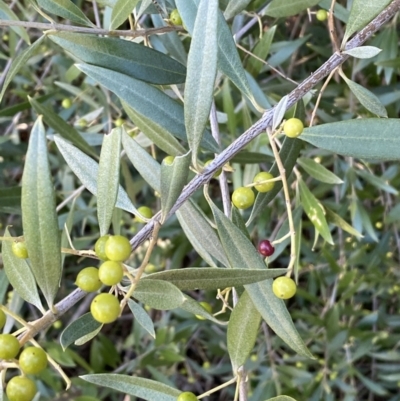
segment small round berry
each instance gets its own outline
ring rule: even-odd
[[[284,123],[283,128],[285,135],[291,138],[296,138],[302,134],[304,127],[303,123],[300,119],[296,118],[290,118]]]
[[[114,121],[114,125],[117,127],[121,127],[124,123],[125,122],[124,119],[120,118],[119,118]]]
[[[111,286],[118,284],[122,280],[123,276],[123,268],[121,262],[109,261],[105,261],[100,267],[98,276],[101,282],[106,285]]]
[[[177,9],[173,9],[171,13],[169,19],[172,25],[182,25],[182,19],[178,10]]]
[[[77,125],[82,128],[83,128],[87,127],[88,123],[88,121],[86,119],[82,118],[77,121]]]
[[[113,235],[115,236],[110,236],[108,240],[106,241],[104,250],[106,255],[109,260],[119,262],[126,261],[124,260],[128,259],[131,253],[131,246],[129,241],[127,238],[120,235]]]
[[[267,172],[260,172],[254,177],[253,182],[254,183],[261,183],[257,185],[255,185],[255,189],[259,192],[263,192],[262,193],[271,191],[274,187],[275,183],[274,181],[268,182],[262,182],[265,181],[270,180],[274,178],[273,175]]]
[[[6,321],[6,315],[3,310],[0,309],[0,328],[1,330],[4,326]]]
[[[275,295],[279,298],[283,299],[287,299],[291,298],[295,295],[296,291],[296,284],[291,278],[284,276],[276,278],[273,282],[273,284],[272,288]]]
[[[190,392],[183,392],[178,396],[177,401],[198,401],[198,399],[195,395],[194,393]]]
[[[99,270],[95,267],[86,267],[79,272],[77,276],[75,284],[84,291],[89,292],[94,292],[99,290],[102,286],[102,282],[99,277]]]
[[[107,293],[103,293],[96,296],[91,303],[90,310],[94,319],[101,323],[111,323],[115,321],[118,317],[120,313],[120,305],[118,299],[114,295]]]
[[[218,178],[221,174],[222,172],[222,168],[221,168],[217,170],[212,177],[214,178]],[[204,167],[206,167],[213,162],[213,159],[212,159],[205,161]]]
[[[232,203],[239,209],[246,209],[250,207],[254,204],[255,197],[254,193],[252,189],[247,187],[239,187],[233,192],[232,197]]]
[[[156,273],[159,269],[153,264],[150,263],[146,265],[144,272],[147,274],[155,273],[155,271]]]
[[[145,206],[142,206],[137,209],[137,210],[141,215],[147,219],[151,219],[153,217],[153,213],[151,209],[149,207]],[[146,223],[146,221],[141,218],[142,217],[136,216],[135,220],[140,223]]]
[[[268,257],[272,255],[274,253],[275,249],[269,240],[263,240],[259,243],[258,248],[258,252],[262,255],[266,257]]]
[[[24,259],[28,258],[28,251],[25,242],[12,242],[12,251],[15,256],[19,258]]]
[[[72,105],[72,100],[70,98],[67,98],[63,99],[61,104],[64,109],[69,109]]]
[[[20,349],[20,345],[18,339],[14,336],[10,334],[0,334],[0,359],[9,360],[7,359],[12,359],[16,357]]]
[[[102,260],[108,260],[108,259],[105,252],[105,245],[107,241],[110,237],[110,235],[104,235],[97,240],[95,244],[95,252],[98,257]]]
[[[26,377],[22,376],[16,376],[11,378],[7,385],[6,389],[6,393],[9,401],[31,401],[34,397],[37,391],[36,385],[35,385],[34,381]]]
[[[207,302],[200,302],[199,304],[210,314],[212,313],[212,306]],[[195,317],[199,320],[206,320],[205,318],[200,315],[195,315]]]
[[[171,166],[173,164],[175,157],[173,156],[166,156],[162,161],[162,163],[168,166]]]
[[[43,349],[36,347],[29,347],[24,349],[21,353],[19,357],[19,365],[24,374],[38,374],[47,367],[47,357],[46,353]]]
[[[321,21],[321,22],[326,20],[328,18],[328,14],[326,10],[322,9],[321,9],[317,11],[316,16],[317,20]]]

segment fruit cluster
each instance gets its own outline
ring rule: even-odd
[[[11,334],[0,334],[0,360],[15,363],[19,368],[22,374],[22,375],[12,377],[8,382],[6,388],[6,393],[9,401],[31,401],[34,397],[37,391],[36,386],[34,381],[26,376],[27,374],[32,375],[38,374],[47,367],[47,354],[40,348],[31,346],[24,349],[20,354],[18,360],[16,358],[20,351],[20,344],[17,338]],[[4,327],[6,319],[5,313],[0,309],[0,330]]]
[[[81,289],[87,292],[97,292],[103,285],[110,286],[114,286],[120,283],[124,275],[124,268],[122,262],[129,258],[131,251],[131,246],[128,239],[120,235],[104,235],[97,240],[95,246],[95,254],[103,261],[99,268],[93,267],[87,267],[81,270],[76,279],[76,285]],[[110,323],[115,321],[118,317],[120,313],[120,304],[117,297],[109,293],[99,293],[92,301],[90,309],[94,319],[101,323]]]

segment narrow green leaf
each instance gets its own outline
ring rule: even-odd
[[[340,178],[322,165],[309,158],[297,158],[297,162],[309,175],[317,180],[330,184],[341,184],[344,182]]]
[[[347,54],[351,56],[356,58],[365,59],[372,58],[379,54],[379,53],[383,50],[373,46],[360,46],[362,47],[358,47],[347,50],[345,50],[341,53]]]
[[[250,56],[248,63],[247,69],[250,74],[255,77],[259,74],[261,70],[264,65],[260,59],[264,60],[266,59],[269,53],[271,44],[274,37],[277,26],[275,25],[270,28],[265,32],[260,40],[252,51],[252,53],[259,58],[259,59]]]
[[[96,27],[86,16],[83,11],[70,0],[36,0],[39,6],[45,10],[53,14],[76,23],[87,26],[92,27]]]
[[[61,274],[61,243],[56,208],[55,196],[47,152],[47,145],[45,132],[41,116],[36,121],[31,131],[22,180],[22,215],[24,234],[33,273],[37,283],[50,307],[52,307],[55,296],[58,290]]]
[[[326,214],[327,221],[339,227],[350,234],[355,236],[358,238],[362,238],[363,236],[362,234],[348,223],[337,214],[325,206],[324,207]]]
[[[172,284],[168,282],[160,280],[140,280],[134,292],[133,297],[155,309],[164,310],[174,309],[180,306],[185,300],[184,296],[178,288]]]
[[[227,322],[220,321],[217,319],[203,308],[199,303],[190,297],[186,295],[185,294],[185,299],[184,303],[180,306],[180,308],[195,315],[198,315],[217,324],[224,325],[228,324],[227,323]]]
[[[254,347],[256,340],[261,320],[261,316],[259,312],[255,307],[247,291],[245,291],[240,298],[233,310],[230,317],[227,330],[227,346],[234,372],[236,372],[239,367],[243,365]]]
[[[12,10],[9,5],[0,0],[0,19],[6,20],[19,21],[19,19],[15,13]],[[30,43],[30,38],[27,32],[24,27],[11,26],[10,28],[19,36],[29,45]]]
[[[318,4],[321,0],[286,0],[284,1],[280,0],[274,0],[265,8],[264,14],[276,18],[287,17],[295,15],[306,9],[314,6]]]
[[[217,56],[218,52],[217,41],[217,24],[218,0],[200,0],[199,6],[193,31],[191,44],[188,57],[188,70],[186,79],[184,96],[185,100],[184,114],[185,118],[185,124],[189,145],[192,152],[193,165],[197,166],[197,155],[201,140],[208,120],[213,98],[214,86],[217,68]]]
[[[371,173],[365,170],[357,170],[357,174],[372,185],[379,189],[391,194],[396,195],[398,195],[398,190],[389,184],[386,180]]]
[[[312,223],[318,232],[326,241],[332,245],[334,244],[329,228],[325,218],[323,206],[319,202],[308,188],[303,180],[299,180],[299,189],[303,207],[309,219]]]
[[[3,304],[4,304],[4,299],[7,292],[8,291],[9,281],[5,271],[5,267],[4,269],[0,270],[0,303]],[[3,266],[4,264],[4,255],[3,257]]]
[[[19,53],[13,61],[8,71],[3,84],[0,94],[0,103],[8,86],[12,81],[16,75],[19,71],[21,67],[25,66],[30,58],[35,55],[37,50],[41,46],[44,39],[45,39],[45,34],[36,41],[21,52]]]
[[[351,8],[350,13],[342,43],[345,44],[351,35],[364,27],[374,18],[390,4],[391,0],[383,0],[379,1],[373,0],[353,0]]]
[[[44,106],[38,99],[30,98],[28,95],[28,100],[38,115],[43,115],[43,121],[47,124],[63,137],[82,150],[87,153],[97,158],[99,158],[97,154],[94,150],[82,137],[75,129],[62,118],[55,113],[48,107]]]
[[[187,152],[186,150],[172,134],[159,125],[159,122],[156,122],[153,118],[149,118],[140,114],[135,110],[127,105],[123,100],[122,104],[128,116],[152,142],[166,153],[173,156],[178,156],[183,154]]]
[[[6,213],[21,214],[21,187],[0,187],[0,212]]]
[[[348,120],[314,126],[305,129],[300,138],[308,142],[317,147],[328,150],[334,153],[358,158],[388,160],[400,160],[400,137],[398,133],[400,129],[400,119],[384,119],[370,118],[368,119],[362,119]]]
[[[294,167],[296,163],[299,154],[302,147],[302,142],[297,139],[293,139],[286,137],[284,140],[283,145],[279,153],[281,159],[283,163],[286,173],[286,177],[288,178]],[[249,219],[247,224],[251,223],[264,209],[275,197],[278,194],[282,187],[281,181],[277,181],[273,189],[266,193],[258,193]],[[279,175],[279,171],[275,162],[269,172],[275,177]]]
[[[229,287],[241,286],[264,280],[282,275],[286,273],[287,269],[254,269],[250,270],[246,268],[210,268],[197,267],[193,268],[175,269],[159,272],[146,276],[145,280],[152,279],[168,281],[173,284],[178,288],[185,291],[198,289],[209,290],[221,289]]]
[[[171,387],[157,381],[142,378],[119,374],[94,374],[81,376],[80,378],[88,382],[101,386],[113,389],[129,395],[149,401],[175,401],[181,392]]]
[[[100,236],[107,234],[110,226],[119,188],[120,164],[121,140],[122,128],[114,128],[109,135],[104,136],[99,162],[97,178],[97,212],[100,230]]]
[[[10,283],[14,289],[22,299],[38,308],[43,314],[45,311],[41,302],[37,287],[36,282],[28,262],[27,260],[16,257],[12,251],[12,241],[3,240],[2,243],[2,259],[5,272]],[[6,228],[4,237],[11,237],[8,228]]]
[[[75,57],[87,63],[112,70],[126,75],[139,80],[159,85],[185,83],[186,71],[185,66],[168,56],[160,52],[140,44],[123,39],[102,37],[91,35],[66,32],[56,32],[49,35],[49,38]]]
[[[388,117],[387,112],[384,106],[381,102],[376,95],[375,95],[370,91],[364,87],[349,79],[343,74],[341,75],[352,92],[363,106],[372,113],[378,116],[383,117]]]
[[[282,395],[283,396],[279,396],[271,398],[265,401],[297,401],[293,398],[288,396]]]
[[[78,68],[97,81],[103,86],[110,90],[118,96],[135,111],[138,121],[133,120],[143,132],[152,140],[152,136],[156,138],[166,138],[165,141],[175,141],[170,135],[187,142],[186,132],[184,122],[184,113],[182,105],[172,99],[164,93],[151,85],[145,83],[117,72],[94,66],[86,65],[78,65]],[[204,148],[213,152],[219,152],[219,147],[209,133],[205,133],[202,145]],[[176,154],[181,151],[181,155],[187,151],[180,145],[174,145],[178,149],[172,151]]]
[[[171,165],[162,163],[161,168],[160,182],[161,194],[161,198],[162,220],[164,220],[178,198],[181,194],[183,188],[187,183],[190,161],[190,151],[187,154],[179,157],[175,157],[173,162]]]
[[[233,40],[232,33],[222,13],[218,10],[218,69],[224,74],[237,86],[240,91],[252,101],[254,100],[246,77],[246,75],[236,47],[235,41]],[[176,0],[175,2],[185,26],[191,35],[193,34],[196,16],[200,0]]]
[[[147,313],[140,305],[133,301],[134,300],[129,299],[128,301],[128,305],[131,311],[134,316],[135,321],[141,326],[154,338],[156,337],[154,329],[154,325],[153,322]]]
[[[147,183],[156,191],[160,192],[160,174],[161,168],[158,162],[143,148],[132,138],[126,133],[125,129],[123,129],[122,134],[122,141],[123,147],[129,159],[135,168]]]
[[[272,287],[272,279],[268,279],[257,283],[246,285],[245,286],[255,306],[263,318],[276,334],[289,346],[299,354],[308,357],[313,357],[307,348],[296,329],[283,300],[278,298],[273,294]],[[265,265],[254,246],[249,240],[209,199],[209,201],[218,228],[218,232],[223,246],[232,266],[244,266],[250,269],[266,269]]]
[[[117,0],[113,8],[111,17],[111,21],[109,29],[114,30],[121,26],[128,18],[139,1],[140,0]]]
[[[55,135],[55,141],[58,148],[68,165],[82,183],[93,195],[97,196],[97,179],[99,164],[75,147],[60,137]],[[119,187],[117,199],[115,206],[121,209],[125,210],[134,214],[139,214],[133,205],[124,189],[120,185]]]
[[[226,257],[219,238],[214,229],[210,224],[204,213],[191,199],[182,205],[176,213],[176,215],[183,230],[194,248],[203,259],[207,263],[211,266],[217,267],[213,259],[214,258],[225,266],[228,267],[228,261]]]
[[[68,347],[79,339],[96,330],[102,327],[102,324],[96,321],[93,317],[91,313],[86,313],[75,320],[65,328],[61,334],[60,339],[60,343],[64,351]]]
[[[252,1],[250,0],[230,0],[224,12],[224,16],[226,20],[228,20],[238,14],[247,7],[247,5]]]

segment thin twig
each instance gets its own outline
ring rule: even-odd
[[[167,33],[173,31],[184,31],[182,27],[172,26],[167,26],[156,28],[141,29],[133,31],[131,30],[109,30],[98,28],[81,27],[63,24],[57,24],[32,22],[11,20],[0,20],[0,26],[6,26],[8,27],[15,26],[38,29],[44,31],[66,31],[78,33],[103,35],[121,37],[121,36],[134,38],[144,36]]]

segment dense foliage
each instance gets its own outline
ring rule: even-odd
[[[156,0],[27,0],[8,2],[0,0],[1,51],[0,166],[0,330],[0,400],[38,400],[74,399],[78,401],[115,400],[211,400],[270,401],[400,400],[399,304],[400,218],[400,175],[398,19],[400,0]]]

